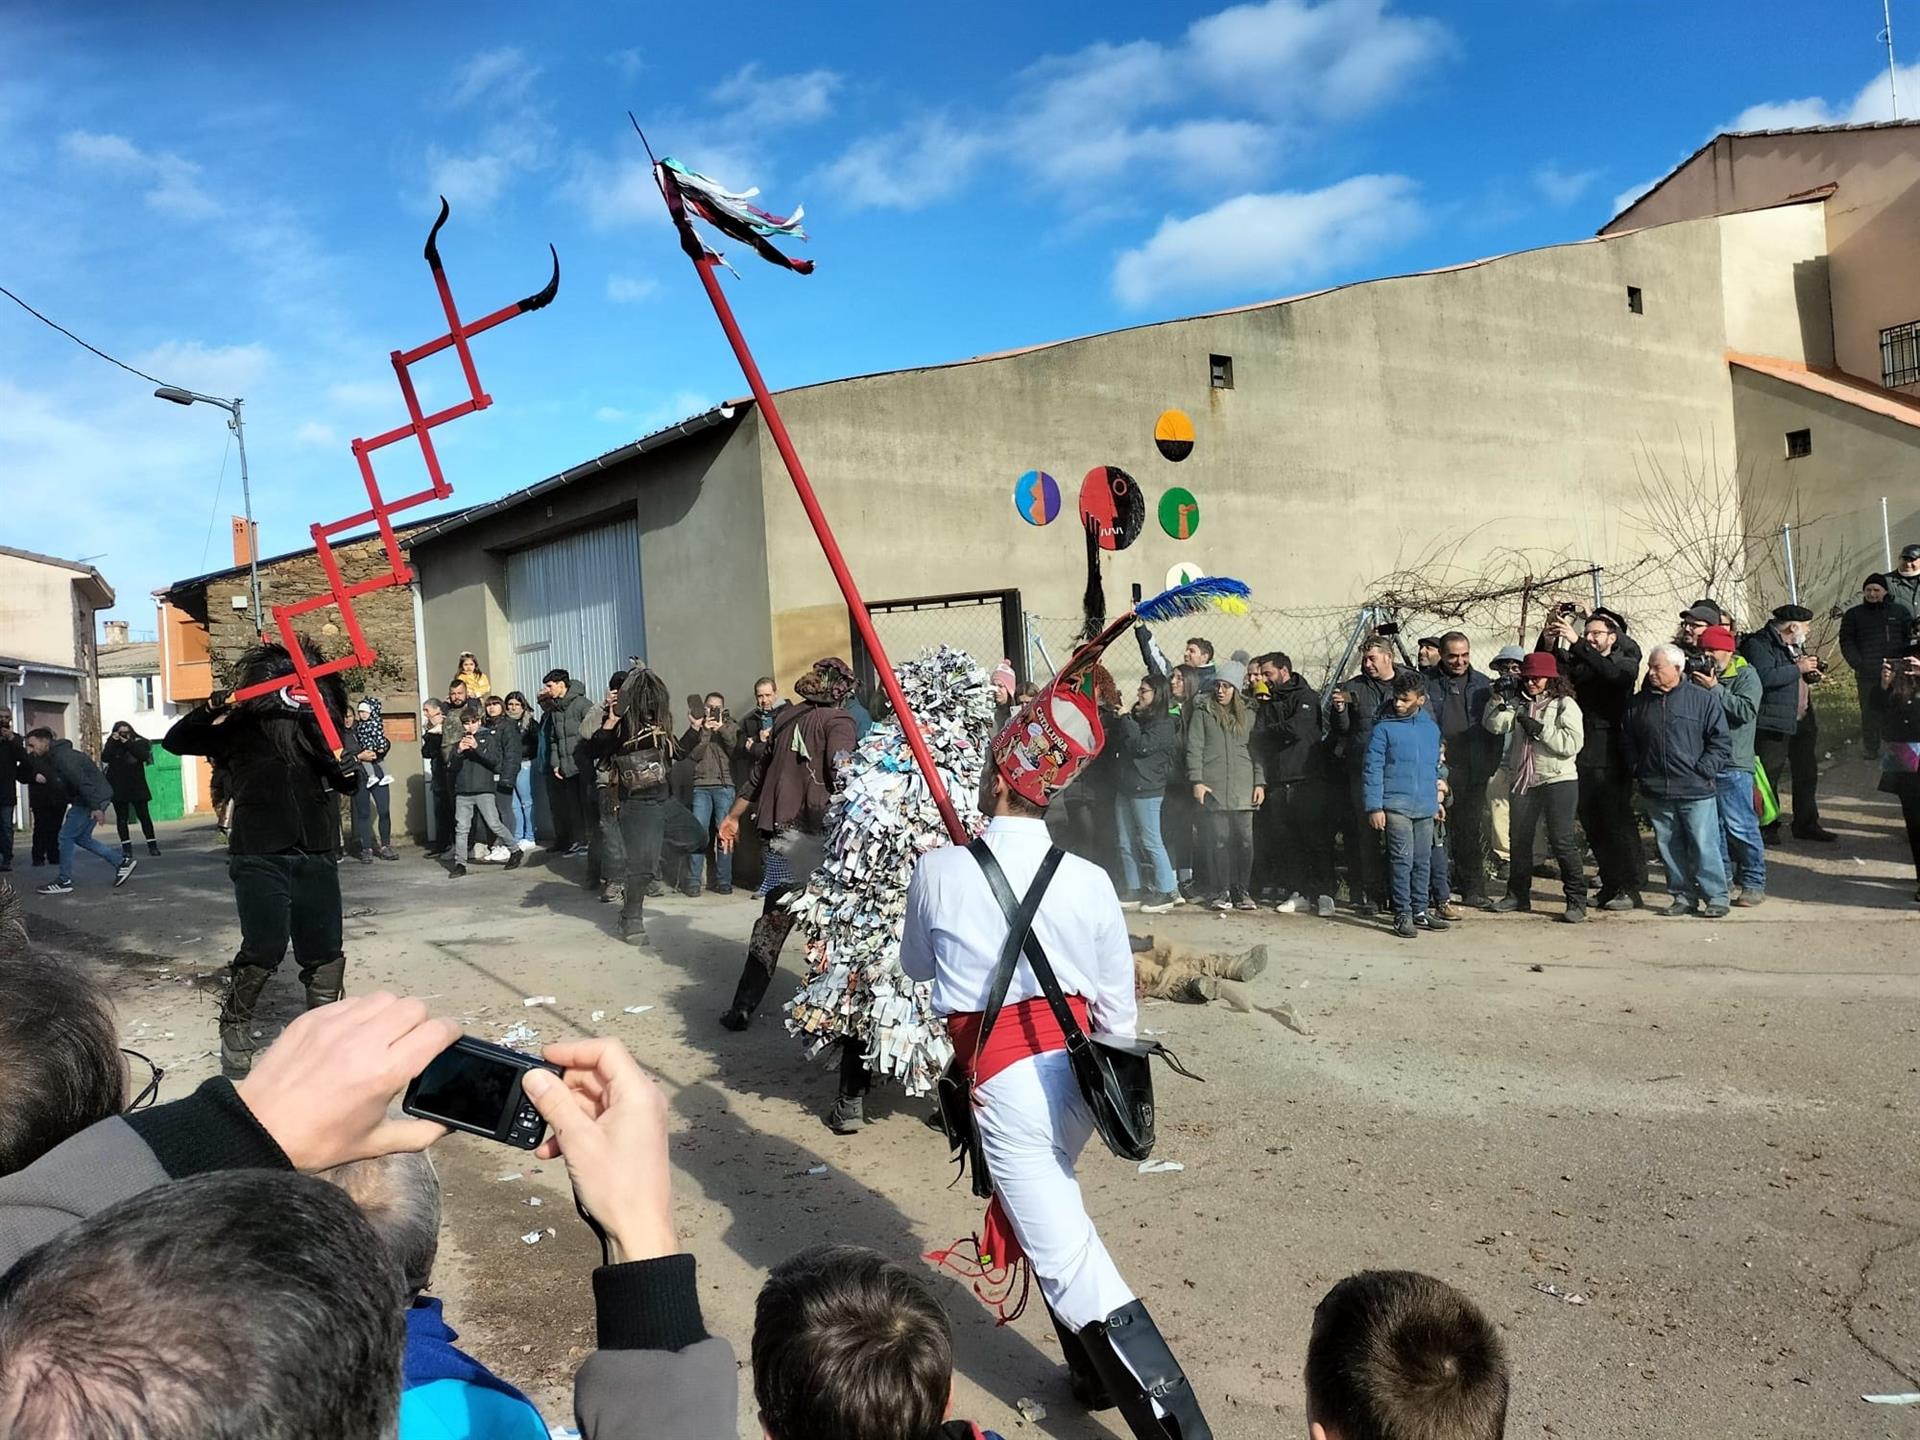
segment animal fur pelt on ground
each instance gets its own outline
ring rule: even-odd
[[[1172,940],[1156,940],[1153,935],[1129,937],[1133,947],[1137,990],[1144,997],[1202,1004],[1218,998],[1240,1013],[1250,1012],[1253,1006],[1245,983],[1263,973],[1267,963],[1266,945],[1256,945],[1241,955],[1218,954]]]

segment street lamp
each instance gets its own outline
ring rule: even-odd
[[[256,630],[263,630],[265,622],[257,566],[257,539],[251,510],[249,477],[245,447],[242,414],[243,399],[236,397],[230,401],[172,386],[160,386],[154,393],[156,397],[185,407],[199,401],[225,409],[230,415],[229,425],[236,437],[243,489],[243,506],[248,529],[249,572],[252,606]]]

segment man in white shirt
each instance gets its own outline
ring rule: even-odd
[[[931,981],[934,1012],[948,1016],[958,1063],[973,1081],[973,1115],[996,1196],[980,1246],[986,1268],[1009,1267],[1023,1254],[1046,1301],[1067,1358],[1076,1398],[1096,1409],[1115,1404],[1140,1440],[1198,1440],[1212,1436],[1186,1378],[1145,1310],[1121,1276],[1087,1213],[1072,1165],[1096,1128],[1071,1067],[1058,1024],[1025,957],[1015,965],[1002,1010],[984,1046],[979,1031],[1010,924],[977,857],[966,847],[949,845],[919,859],[910,885],[899,961],[909,978]],[[1044,808],[1101,748],[1101,723],[1093,702],[1055,681],[1017,714],[994,742],[986,844],[1016,896],[1025,896],[1051,850]],[[1082,858],[1066,854],[1047,883],[1032,928],[1083,1030],[1132,1036],[1136,1025],[1133,960],[1118,898],[1105,871]]]

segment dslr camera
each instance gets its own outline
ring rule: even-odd
[[[1703,652],[1694,652],[1687,656],[1684,668],[1686,674],[1716,674],[1717,670],[1713,660]]]

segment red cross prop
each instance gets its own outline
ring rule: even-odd
[[[368,495],[369,508],[330,523],[315,523],[310,531],[329,588],[295,603],[272,606],[273,623],[293,665],[299,693],[312,698],[315,679],[370,664],[377,658],[362,630],[353,602],[380,590],[409,586],[415,576],[402,555],[390,520],[393,514],[453,495],[430,436],[433,428],[491,406],[492,398],[481,387],[469,343],[472,338],[521,314],[545,307],[556,295],[559,282],[558,252],[553,252],[553,276],[540,291],[473,321],[461,321],[438,251],[437,238],[450,213],[445,197],[424,248],[447,322],[447,332],[411,350],[391,352],[390,356],[409,418],[407,423],[368,439],[356,439],[350,444]],[[456,352],[467,389],[467,398],[429,415],[422,412],[410,367],[449,348]],[[417,439],[430,483],[426,489],[392,500],[382,494],[371,459],[375,451],[409,438]],[[386,571],[350,585],[345,583],[329,540],[370,523],[376,525],[387,559]],[[317,665],[311,663],[294,630],[298,618],[335,608],[350,647],[348,653]],[[342,740],[325,704],[311,704],[327,745],[338,755]],[[238,701],[285,688],[283,678],[234,691],[231,700]]]

